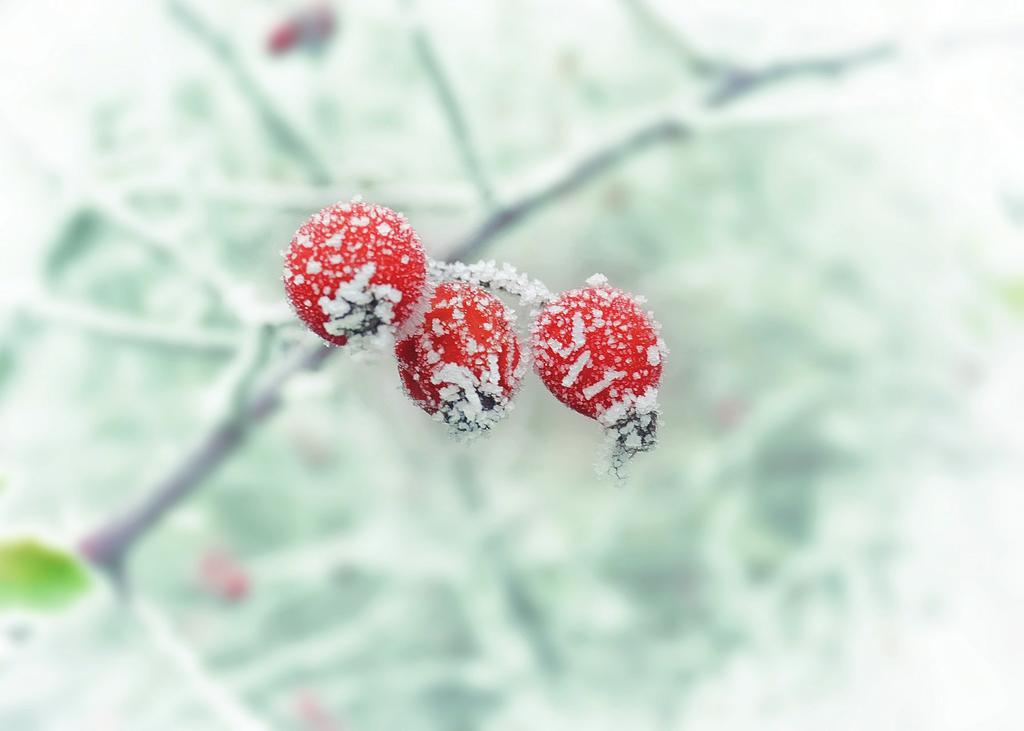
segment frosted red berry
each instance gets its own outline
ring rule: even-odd
[[[446,422],[457,435],[473,436],[487,430],[507,414],[522,376],[521,350],[514,328],[514,315],[500,300],[479,286],[460,282],[445,282],[436,287],[422,321],[413,333],[396,344],[399,372],[407,393],[420,408]]]
[[[385,207],[354,200],[329,206],[311,217],[298,229],[285,254],[284,281],[286,294],[297,315],[312,331],[331,344],[344,345],[351,337],[374,335],[385,329],[400,327],[411,315],[422,295],[426,279],[426,257],[419,238],[403,216]]]
[[[648,449],[655,443],[657,389],[667,348],[659,335],[659,326],[643,308],[640,299],[608,285],[604,277],[596,276],[587,281],[591,286],[562,293],[540,310],[531,330],[531,347],[536,371],[550,392],[564,404],[614,430],[620,451],[631,453]]]

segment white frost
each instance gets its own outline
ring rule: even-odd
[[[569,387],[574,384],[584,367],[589,363],[591,355],[589,350],[583,352],[571,366],[567,374],[561,382],[563,387]]]
[[[323,312],[329,319],[324,324],[325,331],[332,335],[351,337],[362,335],[377,335],[378,324],[391,325],[394,320],[394,305],[401,301],[403,292],[390,285],[371,285],[370,281],[376,270],[375,264],[371,262],[359,268],[350,280],[340,283],[337,287],[333,297],[321,296],[317,302]]]
[[[531,280],[526,274],[519,272],[509,264],[498,265],[492,260],[468,264],[459,262],[451,263],[429,260],[428,265],[428,277],[435,281],[460,281],[473,283],[489,288],[498,289],[518,297],[523,305],[528,306],[550,302],[553,298],[549,290],[538,280]]]
[[[585,327],[582,316],[578,311],[573,316],[572,339],[573,347],[573,351],[583,347],[585,344]]]
[[[604,378],[588,387],[584,388],[582,392],[585,398],[589,400],[609,387],[616,380],[627,374],[622,371],[608,370],[605,374]]]

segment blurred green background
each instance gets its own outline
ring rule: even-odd
[[[305,731],[600,729],[1020,729],[1024,721],[1022,466],[1024,387],[1024,13],[1016,2],[942,0],[804,1],[534,0],[302,3],[230,0],[215,2],[0,3],[0,730],[282,729]],[[595,476],[599,427],[557,403],[531,374],[512,416],[485,441],[465,448],[405,399],[389,355],[337,353],[318,370],[292,373],[274,412],[132,546],[119,583],[83,557],[82,540],[145,497],[220,425],[250,424],[238,410],[311,341],[283,303],[279,253],[306,215],[354,193],[405,212],[433,257],[444,258],[484,222],[526,200],[541,203],[473,254],[512,263],[558,292],[602,271],[618,287],[647,296],[671,351],[661,387],[661,447],[637,460],[625,488]],[[687,132],[622,147],[632,133],[662,122]],[[600,167],[577,167],[608,149],[624,153]],[[272,53],[267,38],[293,39]]]

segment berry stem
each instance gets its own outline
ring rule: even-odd
[[[499,266],[493,260],[487,261],[481,260],[474,264],[465,264],[461,262],[448,262],[428,260],[428,278],[437,281],[458,281],[470,283],[490,289],[496,289],[518,297],[522,305],[531,306],[545,303],[553,299],[551,292],[540,280],[532,279],[506,262]]]

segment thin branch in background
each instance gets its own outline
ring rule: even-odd
[[[728,70],[705,97],[706,105],[713,107],[722,106],[767,87],[803,77],[839,77],[858,69],[891,60],[899,54],[895,44],[890,42],[879,42],[871,45],[844,53],[831,55],[812,56],[777,62],[758,68],[747,69],[735,67]]]
[[[159,481],[136,505],[107,523],[84,539],[81,544],[83,554],[118,583],[122,583],[125,557],[136,542],[161,520],[163,516],[188,496],[231,454],[242,444],[252,429],[278,408],[283,388],[295,374],[318,368],[335,350],[321,345],[316,345],[301,350],[260,388],[254,391],[239,409],[231,405],[227,412],[166,477]]]
[[[476,187],[482,202],[487,209],[493,209],[497,201],[497,197],[483,166],[468,123],[460,103],[429,35],[418,18],[413,21],[412,38],[415,51],[432,84],[448,123],[448,127],[468,175]]]
[[[620,138],[603,145],[593,152],[570,165],[555,176],[497,210],[455,247],[448,260],[465,261],[481,246],[504,233],[516,224],[561,198],[579,189],[602,173],[641,151],[658,144],[685,139],[691,134],[690,128],[682,122],[673,118],[663,118],[643,125]]]
[[[339,189],[359,190],[366,199],[372,199],[397,210],[412,208],[421,211],[435,211],[449,213],[462,213],[476,205],[476,193],[467,183],[414,183],[374,178],[368,175],[348,175],[331,186],[321,186],[267,182],[225,180],[197,183],[195,193],[206,201],[238,206],[262,207],[272,210],[291,210],[302,211],[317,210],[337,201]],[[131,184],[129,195],[144,196],[150,195],[178,199],[185,194],[175,182],[159,179],[152,179]]]
[[[131,236],[135,240],[144,245],[155,255],[171,261],[219,302],[226,307],[230,314],[241,320],[245,320],[244,310],[247,305],[241,303],[234,284],[225,276],[205,257],[199,258],[184,250],[179,241],[140,217],[117,195],[95,184],[89,194],[93,207],[109,222]]]
[[[219,357],[230,355],[238,349],[239,341],[236,331],[211,331],[162,325],[157,326],[140,319],[101,309],[90,305],[69,302],[52,296],[40,296],[22,300],[14,303],[18,310],[28,317],[63,327],[69,327],[91,335],[136,345],[166,349],[177,352],[184,351]]]
[[[526,578],[507,556],[508,533],[507,529],[500,532],[493,532],[482,538],[479,552],[482,558],[491,564],[489,572],[499,582],[511,620],[518,625],[539,668],[551,676],[556,675],[565,667],[562,653],[550,626],[545,619],[545,613],[530,589]],[[486,493],[480,488],[478,472],[470,461],[461,456],[456,461],[454,483],[464,509],[476,525],[486,524],[480,518],[486,511]]]
[[[228,370],[226,376],[229,405],[237,413],[245,411],[247,398],[252,392],[260,374],[271,357],[274,329],[274,325],[264,324],[248,330],[243,347],[239,350],[237,359]]]
[[[216,31],[187,4],[178,0],[169,0],[167,6],[173,20],[209,50],[214,57],[230,75],[236,87],[253,110],[269,135],[281,149],[300,165],[309,181],[314,184],[325,185],[331,181],[330,172],[304,138],[276,108],[244,66],[236,51],[226,38]]]
[[[128,207],[120,196],[78,169],[73,169],[52,153],[47,146],[36,141],[32,135],[13,123],[7,115],[0,113],[0,125],[17,144],[19,150],[29,158],[30,162],[61,185],[71,186],[75,195],[79,196],[79,202],[74,212],[89,209],[96,211],[102,218],[131,236],[132,240],[144,246],[157,256],[178,268],[216,301],[223,305],[234,315],[238,315],[233,288],[211,263],[199,259],[187,252],[171,237],[163,233],[153,224],[142,219]]]
[[[670,23],[657,15],[645,0],[623,0],[624,4],[651,35],[678,57],[689,72],[710,82],[710,89],[703,98],[708,107],[719,107],[751,94],[763,88],[805,77],[834,78],[863,67],[890,60],[898,55],[897,45],[890,41],[881,41],[842,53],[801,57],[778,61],[757,67],[749,67],[739,63],[700,52]]]
[[[183,679],[204,702],[226,728],[241,731],[269,731],[268,727],[252,713],[205,668],[199,656],[179,639],[167,620],[157,608],[150,603],[135,599],[128,605],[128,609],[146,631],[154,646],[173,666]]]
[[[656,15],[645,0],[623,0],[624,4],[644,29],[670,50],[685,69],[697,77],[709,77],[719,75],[727,70],[727,64],[701,52],[680,34],[673,31],[667,22]]]

